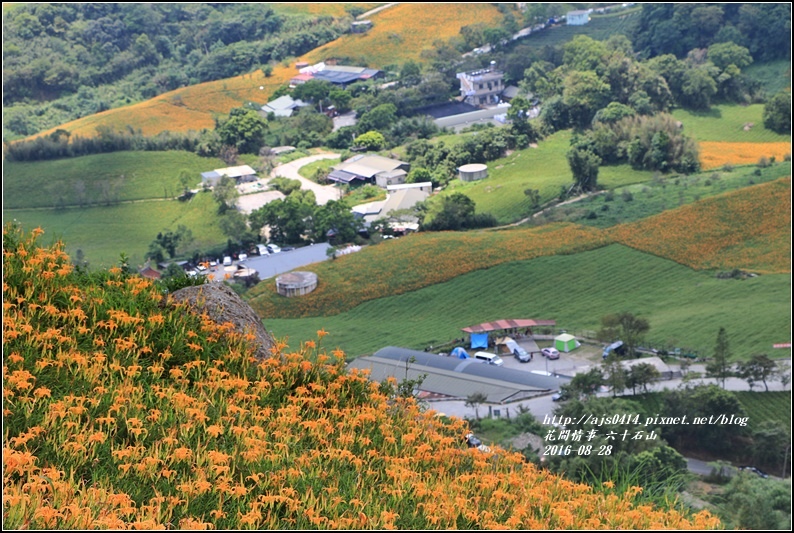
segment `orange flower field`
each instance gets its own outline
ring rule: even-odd
[[[726,164],[738,165],[755,164],[763,157],[769,158],[774,157],[779,161],[783,160],[785,156],[791,154],[791,144],[786,142],[753,143],[743,142],[723,142],[699,141],[701,167],[705,170],[718,168]]]
[[[599,230],[572,224],[555,224],[539,228],[501,231],[441,232],[415,234],[367,249],[361,252],[340,257],[334,261],[310,265],[306,270],[317,272],[319,280],[317,290],[300,298],[284,298],[277,293],[273,283],[262,283],[250,291],[252,307],[262,316],[284,318],[333,315],[352,308],[365,301],[401,294],[446,281],[466,273],[507,262],[563,253],[572,253],[597,248],[608,243],[606,235]]]
[[[231,324],[219,325],[163,301],[163,295],[148,281],[117,268],[95,273],[74,272],[61,244],[43,249],[34,242],[41,230],[28,237],[9,225],[3,234],[3,524],[6,529],[641,529],[701,529],[721,527],[719,521],[705,510],[692,516],[635,502],[641,487],[620,491],[607,481],[599,490],[564,480],[525,462],[522,455],[498,448],[486,453],[464,445],[465,422],[422,411],[412,398],[399,397],[394,383],[370,383],[363,373],[345,373],[343,352],[324,353],[324,329],[292,351],[277,343],[267,360],[254,359],[248,338],[231,332]]]
[[[608,232],[616,241],[631,247],[673,260],[696,269],[723,269],[740,268],[762,273],[791,273],[791,177],[710,198],[633,223],[616,226]]]
[[[492,4],[484,3],[466,4],[444,3],[421,4],[399,3],[372,16],[373,27],[365,34],[349,34],[316,49],[305,56],[305,61],[316,62],[329,57],[341,57],[372,66],[400,65],[408,60],[420,61],[422,50],[431,49],[436,40],[444,41],[458,35],[463,26],[481,24],[492,27],[497,27],[503,15]]]

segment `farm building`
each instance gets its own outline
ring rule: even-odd
[[[342,163],[334,166],[332,171],[327,178],[334,182],[356,185],[367,183],[375,183],[379,174],[387,174],[397,170],[408,171],[410,167],[409,163],[377,155],[363,154],[359,154],[348,159]]]
[[[569,352],[579,347],[580,343],[576,339],[575,337],[569,334],[562,334],[555,337],[554,342],[554,346],[558,351],[563,352]]]
[[[324,62],[323,62],[298,69],[300,73],[292,78],[290,82],[291,87],[304,83],[309,80],[314,79],[323,80],[339,86],[344,87],[352,83],[382,77],[383,73],[379,70],[362,67],[335,65],[328,64]]]
[[[566,21],[567,25],[584,25],[588,23],[590,19],[589,15],[591,11],[587,10],[577,10],[575,11],[571,11],[566,14]]]
[[[365,226],[368,226],[377,220],[389,217],[394,212],[400,212],[411,208],[418,203],[427,199],[432,189],[432,182],[389,186],[389,195],[385,201],[364,204],[353,208],[354,215],[364,219]],[[403,233],[407,230],[415,231],[418,227],[418,218],[408,215],[400,215],[398,220],[391,224],[393,229],[398,232]]]
[[[521,400],[544,394],[557,389],[568,380],[526,372],[520,372],[487,364],[472,358],[462,359],[458,356],[446,356],[391,346],[383,348],[371,356],[358,358],[348,364],[348,369],[370,369],[369,378],[379,383],[391,377],[401,381],[405,379],[416,379],[424,374],[424,379],[418,387],[419,391],[430,393],[442,398],[464,400],[473,393],[480,392],[486,395],[488,403],[498,404]]]
[[[295,109],[310,105],[300,100],[296,100],[287,94],[267,103],[261,107],[262,112],[266,114],[272,113],[277,117],[288,117],[292,115]]]
[[[276,278],[276,284],[277,292],[283,296],[290,297],[305,295],[313,291],[317,286],[318,279],[316,273],[305,271],[296,271],[281,275]]]
[[[463,165],[458,168],[459,174],[461,181],[468,182],[475,181],[487,178],[488,174],[486,165],[477,163]]]
[[[252,181],[256,181],[256,171],[246,164],[241,166],[231,167],[224,168],[202,173],[202,186],[214,186],[220,181],[222,177],[227,176],[233,179],[238,183]]]
[[[399,168],[394,170],[380,173],[376,175],[376,184],[380,187],[385,189],[389,186],[398,185],[405,183],[407,174],[405,170]]]

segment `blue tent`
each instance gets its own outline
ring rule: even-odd
[[[470,357],[463,347],[457,347],[452,350],[451,355],[452,357],[456,357],[461,359],[465,359]]]
[[[470,335],[471,339],[471,349],[478,348],[488,348],[488,333],[473,333]]]

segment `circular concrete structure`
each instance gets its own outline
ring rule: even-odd
[[[486,164],[474,164],[467,164],[458,168],[459,172],[459,176],[462,181],[467,182],[480,180],[485,178],[488,176]]]
[[[317,286],[317,276],[314,272],[301,271],[297,271],[284,274],[276,278],[276,284],[277,292],[283,296],[290,297],[305,295],[313,291]]]

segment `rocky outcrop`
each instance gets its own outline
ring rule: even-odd
[[[256,356],[263,359],[270,356],[270,349],[275,343],[273,337],[265,328],[261,320],[250,306],[228,286],[222,283],[208,283],[203,285],[186,287],[178,290],[170,295],[174,302],[187,302],[197,313],[205,313],[215,322],[219,324],[230,322],[235,325],[235,330],[244,335],[250,333],[255,334]]]

